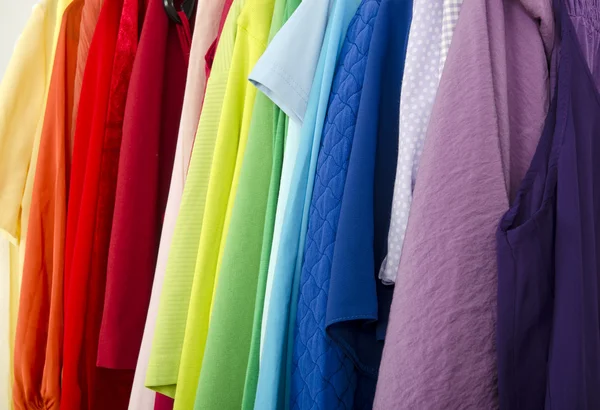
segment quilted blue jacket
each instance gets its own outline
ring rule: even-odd
[[[399,123],[399,99],[410,20],[412,13],[412,2],[408,0],[382,0],[371,43],[352,150],[347,169],[347,174],[340,214],[332,264],[326,320],[327,332],[353,360],[361,374],[376,379],[383,349],[383,342],[392,295],[392,288],[382,284],[378,277],[379,268],[387,252],[387,244],[397,158]]]

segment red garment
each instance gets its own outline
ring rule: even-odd
[[[154,410],[172,410],[174,405],[174,400],[171,398],[163,395],[159,393],[156,393],[156,398],[154,408]]]
[[[20,298],[19,315],[15,340],[13,400],[16,410],[49,409],[54,410],[59,408],[63,339],[63,275],[68,181],[71,157],[70,146],[75,77],[77,62],[83,0],[76,0],[66,8],[63,15],[52,72],[40,144],[30,210],[29,224]]]
[[[206,77],[209,78],[210,73],[213,63],[217,48],[223,28],[225,24],[229,11],[234,0],[226,0],[223,9],[222,13],[218,32],[217,36],[211,45],[207,52],[205,56],[206,66],[205,68],[206,72]]]
[[[138,40],[139,26],[143,9],[138,0],[105,0],[90,48],[83,81],[76,128],[67,221],[67,234],[65,260],[65,292],[64,358],[61,405],[60,410],[118,410],[127,408],[134,371],[122,372],[96,368],[98,339],[103,308],[107,260],[115,193],[118,161],[126,96]]]
[[[161,0],[150,0],[134,66],[127,104],[119,166],[116,200],[110,246],[104,308],[98,353],[98,366],[116,369],[135,369],[142,339],[152,287],[161,232],[172,172],[184,95],[191,39],[191,31],[185,13],[179,13],[184,25],[179,25],[171,21],[166,14]]]

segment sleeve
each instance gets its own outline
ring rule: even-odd
[[[299,5],[294,13],[273,39],[265,52],[255,66],[249,77],[252,83],[286,113],[290,118],[298,123],[302,123],[306,109],[308,99],[326,30],[329,7],[331,2],[319,0],[306,0]]]
[[[50,57],[45,54],[44,19],[44,10],[42,6],[36,6],[18,42],[0,87],[0,231],[6,231],[10,240],[16,243],[19,235],[21,206],[31,161],[36,132],[43,119],[43,111],[47,78],[44,63]]]

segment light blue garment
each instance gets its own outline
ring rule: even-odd
[[[331,0],[304,0],[273,39],[255,66],[249,78],[251,82],[285,112],[291,120],[288,126],[281,179],[267,280],[261,332],[261,358],[264,346],[264,339],[273,285],[275,262],[278,255],[285,211],[288,202],[294,165],[298,154],[301,125],[303,121],[326,30]]]
[[[293,120],[299,124],[303,121],[326,30],[331,0],[303,0],[298,7],[275,36],[251,72],[249,79],[256,87],[266,95],[277,105]]]
[[[298,149],[295,157],[290,157],[293,167],[288,197],[284,209],[281,234],[276,254],[271,256],[274,262],[273,281],[266,323],[255,409],[264,410],[289,408],[292,356],[298,287],[303,257],[304,245],[308,219],[308,212],[312,194],[318,152],[336,64],[348,26],[358,7],[360,0],[335,0],[329,15],[326,30],[301,130]],[[313,24],[309,22],[305,25],[299,25],[296,35],[302,38],[313,29]]]

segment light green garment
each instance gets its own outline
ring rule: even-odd
[[[237,19],[245,0],[235,0],[232,5],[222,32],[209,78],[181,204],[171,245],[166,271],[146,378],[146,386],[167,396],[175,397],[179,374],[187,372],[187,363],[181,364],[182,353],[192,287],[194,278],[209,179],[225,93],[229,76],[237,30]]]
[[[240,408],[251,336],[253,315],[265,217],[273,157],[273,110],[269,110],[270,101],[262,94],[257,95],[249,139],[226,243],[217,286],[201,375],[199,382],[195,409],[213,408],[218,409]]]
[[[253,410],[254,406],[259,370],[261,333],[264,303],[266,290],[267,276],[271,251],[282,168],[284,147],[287,133],[289,117],[276,105],[271,102],[270,107],[274,113],[272,169],[266,208],[265,220],[257,282],[250,348],[246,372],[242,406],[242,410]],[[300,3],[300,0],[276,0],[269,39],[271,40],[295,10]]]
[[[211,319],[211,308],[219,273],[237,190],[252,117],[253,108],[257,91],[247,80],[250,71],[266,47],[274,0],[247,0],[237,20],[238,29],[233,50],[233,56],[220,121],[209,183],[193,284],[185,333],[177,391],[175,397],[174,410],[188,410],[193,408],[198,382],[204,359],[212,355],[204,353]]]

